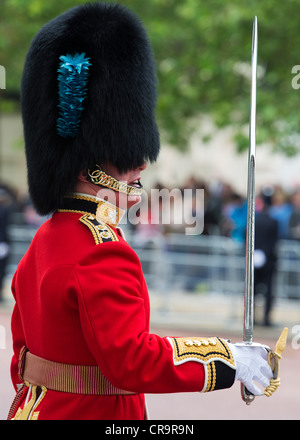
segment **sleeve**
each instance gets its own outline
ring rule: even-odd
[[[208,367],[218,358],[216,346],[201,344],[199,346],[193,345],[193,351],[184,341],[188,338],[162,338],[157,335],[148,332],[146,311],[142,290],[143,277],[139,259],[128,245],[118,242],[98,245],[93,253],[77,264],[69,281],[68,294],[68,301],[71,297],[74,306],[75,297],[81,321],[81,324],[86,341],[102,372],[113,385],[119,388],[135,392],[152,393],[167,393],[178,392],[207,391],[208,382],[217,372],[216,368],[208,373]],[[231,386],[235,377],[234,364],[231,357],[231,362],[224,363],[222,359],[219,363],[223,365],[220,374],[228,379],[223,381],[224,387]],[[203,350],[214,347],[214,356],[196,356],[192,353],[198,352],[199,348]],[[182,344],[179,355],[176,351],[176,342]],[[186,347],[185,357],[177,361]],[[223,348],[230,358],[229,349]],[[209,383],[210,390],[215,388]]]
[[[11,362],[11,376],[13,385],[16,391],[18,390],[18,385],[23,381],[19,378],[18,371],[18,365],[19,355],[22,348],[26,345],[25,340],[21,318],[19,310],[17,303],[16,303],[13,310],[11,321],[11,326],[13,346],[13,354]],[[15,290],[16,278],[17,274],[15,274],[12,281],[12,293],[15,298]]]

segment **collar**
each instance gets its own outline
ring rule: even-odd
[[[74,193],[64,197],[61,207],[56,211],[61,212],[72,212],[81,213],[85,214],[88,213],[95,216],[98,222],[103,222],[115,228],[118,226],[125,213],[125,211],[109,202],[97,197],[90,195],[79,193]]]

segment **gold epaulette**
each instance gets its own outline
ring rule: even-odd
[[[90,214],[86,214],[80,217],[79,221],[88,227],[92,234],[94,238],[96,244],[104,243],[113,241],[117,241],[119,240],[117,235],[112,228],[103,222],[99,222],[94,215]]]

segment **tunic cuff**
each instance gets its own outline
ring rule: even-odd
[[[216,337],[206,338],[190,337],[170,338],[169,336],[168,340],[173,348],[173,361],[175,366],[191,361],[199,362],[203,365],[205,373],[205,379],[203,388],[200,392],[207,392],[231,387],[235,380],[236,365],[229,346],[225,340]]]

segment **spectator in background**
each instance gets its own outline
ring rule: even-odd
[[[235,205],[231,213],[231,217],[230,218],[232,222],[233,226],[231,236],[233,239],[241,243],[245,242],[246,231],[247,219],[247,204],[245,200],[239,195],[234,195]]]
[[[270,216],[270,208],[272,201],[273,190],[270,188],[265,188],[262,192],[260,199],[260,204],[257,203],[257,212],[255,220],[255,242],[254,265],[254,295],[260,294],[264,296],[265,303],[264,306],[264,312],[263,325],[267,326],[271,325],[270,316],[272,305],[273,296],[272,291],[272,285],[273,275],[276,268],[276,252],[275,248],[278,240],[278,222]]]
[[[198,180],[193,177],[187,180],[187,181],[182,189],[182,193],[186,189],[192,189],[192,201],[193,199],[192,207],[191,218],[201,218],[201,222],[203,227],[202,234],[205,235],[220,235],[220,226],[219,224],[221,216],[221,207],[220,198],[211,191],[209,187],[204,180]],[[201,194],[197,194],[197,190],[201,190],[204,192]]]
[[[236,193],[232,193],[230,201],[225,205],[223,212],[224,217],[223,224],[223,228],[224,235],[226,235],[241,243],[245,242],[246,229],[247,221],[247,203],[240,195]]]
[[[160,198],[157,201],[157,203],[152,203],[151,198],[151,192],[149,192],[145,198],[144,196],[139,206],[136,214],[140,222],[134,225],[134,231],[133,242],[135,246],[142,247],[152,247],[162,242],[163,238],[164,231],[163,226],[161,221],[162,209],[162,202]],[[129,223],[132,224],[131,219],[129,216]],[[134,222],[137,219],[133,218]]]
[[[3,293],[5,272],[9,254],[9,249],[8,228],[10,215],[12,207],[12,200],[10,195],[8,191],[4,185],[0,185],[0,301],[4,300]]]
[[[26,224],[36,227],[40,227],[50,216],[40,216],[37,212],[33,205],[31,200],[29,196],[27,198],[24,205],[23,212],[24,220]]]
[[[278,228],[279,238],[284,239],[289,238],[289,224],[290,218],[292,211],[292,207],[289,201],[287,196],[283,190],[280,186],[275,186],[272,198],[272,205],[269,209],[269,213],[271,217],[278,221]]]
[[[300,239],[300,187],[298,187],[292,196],[292,211],[289,222],[289,234],[290,238],[298,240]]]

